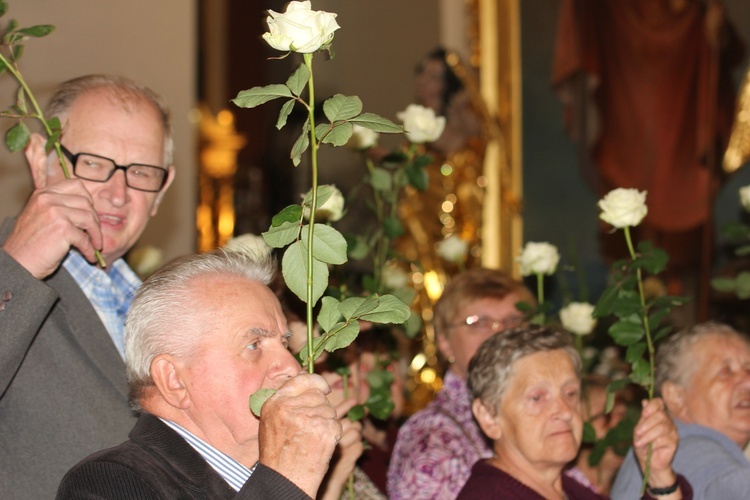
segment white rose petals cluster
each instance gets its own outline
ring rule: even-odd
[[[228,251],[243,253],[256,257],[263,258],[270,256],[272,252],[272,249],[261,236],[250,233],[247,233],[242,235],[232,238],[225,244],[223,248]]]
[[[750,212],[750,185],[740,188],[739,191],[740,201],[743,207],[746,211]]]
[[[579,335],[587,335],[591,333],[596,325],[596,319],[592,316],[594,309],[594,305],[584,302],[572,302],[560,310],[560,319],[564,328],[570,332]]]
[[[356,150],[365,150],[371,148],[377,144],[379,137],[379,133],[368,128],[356,124],[352,124],[352,135],[346,145],[350,148]]]
[[[648,210],[646,204],[646,191],[641,192],[636,189],[617,188],[611,191],[597,203],[602,212],[599,217],[616,228],[620,228],[637,226],[647,214]]]
[[[326,220],[331,222],[335,222],[341,219],[344,215],[345,198],[340,190],[333,185],[330,185],[333,191],[330,197],[325,202],[323,205],[318,207],[315,214],[316,221]],[[303,216],[307,219],[309,219],[309,208],[305,205],[303,212]],[[309,196],[310,192],[303,196],[304,199]]]
[[[415,104],[411,104],[403,111],[397,113],[398,119],[402,121],[409,141],[415,144],[432,142],[438,139],[443,132],[446,122],[446,117],[436,116],[435,111],[430,108]]]
[[[337,14],[320,11],[311,11],[311,1],[291,1],[288,6],[285,13],[279,13],[269,10],[270,16],[266,19],[270,31],[263,34],[263,39],[273,48],[282,51],[292,51],[300,53],[312,53],[331,44],[334,36],[334,31],[340,28],[335,19]]]
[[[459,263],[465,261],[468,253],[469,243],[458,236],[454,234],[437,243],[435,247],[437,255],[449,262]]]
[[[520,271],[522,276],[538,275],[551,275],[555,273],[560,257],[556,246],[546,242],[528,242],[525,246],[520,256],[516,259],[520,265]]]

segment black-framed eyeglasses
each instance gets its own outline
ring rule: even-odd
[[[118,165],[111,159],[98,155],[87,153],[72,154],[68,149],[61,145],[61,150],[73,167],[74,174],[81,179],[97,182],[107,182],[117,170],[123,170],[127,187],[146,192],[159,192],[166,183],[168,171],[162,167],[142,164]]]
[[[520,326],[524,320],[523,316],[513,316],[506,318],[500,320],[477,315],[472,315],[457,323],[450,324],[451,327],[457,327],[466,326],[473,330],[482,331],[490,331],[495,332],[514,328]]]

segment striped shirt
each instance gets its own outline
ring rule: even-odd
[[[227,455],[216,449],[177,424],[173,422],[160,418],[165,424],[171,428],[187,441],[208,463],[235,491],[239,491],[244,485],[250,477],[257,466],[257,461],[251,470]]]
[[[141,284],[141,280],[137,276],[128,266],[123,259],[119,259],[110,265],[107,272],[96,266],[90,264],[77,251],[70,251],[62,264],[77,283],[96,311],[122,358],[125,358],[124,335],[124,327],[126,315],[136,291]]]

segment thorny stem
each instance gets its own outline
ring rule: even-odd
[[[28,86],[20,72],[16,69],[15,65],[8,61],[4,55],[0,51],[0,60],[21,86],[23,91],[30,101],[36,113],[30,116],[38,120],[42,125],[48,137],[52,137],[53,133],[34,95]],[[70,179],[70,173],[67,167],[61,148],[59,140],[55,140],[53,143],[55,149],[59,164],[63,172],[65,179]],[[99,250],[95,249],[95,253],[98,263],[102,268],[106,268],[106,264]]]
[[[653,399],[654,391],[654,375],[655,371],[654,348],[647,314],[641,269],[637,268],[637,276],[638,288],[643,318],[643,324],[645,332],[649,357],[649,376],[647,389],[649,400]],[[641,496],[645,493],[650,472],[652,451],[652,444],[649,443],[645,468],[643,484],[641,490]],[[635,260],[636,256],[630,232],[630,227],[626,226],[624,232],[631,259]]]

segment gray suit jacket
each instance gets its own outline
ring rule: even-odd
[[[61,266],[54,274],[42,281],[36,279],[0,248],[0,496],[5,499],[37,499],[54,498],[59,482],[68,469],[92,452],[116,445],[125,440],[136,418],[129,407],[124,363],[93,307],[68,272]],[[12,227],[12,221],[7,221],[0,230],[0,241],[5,241]]]

